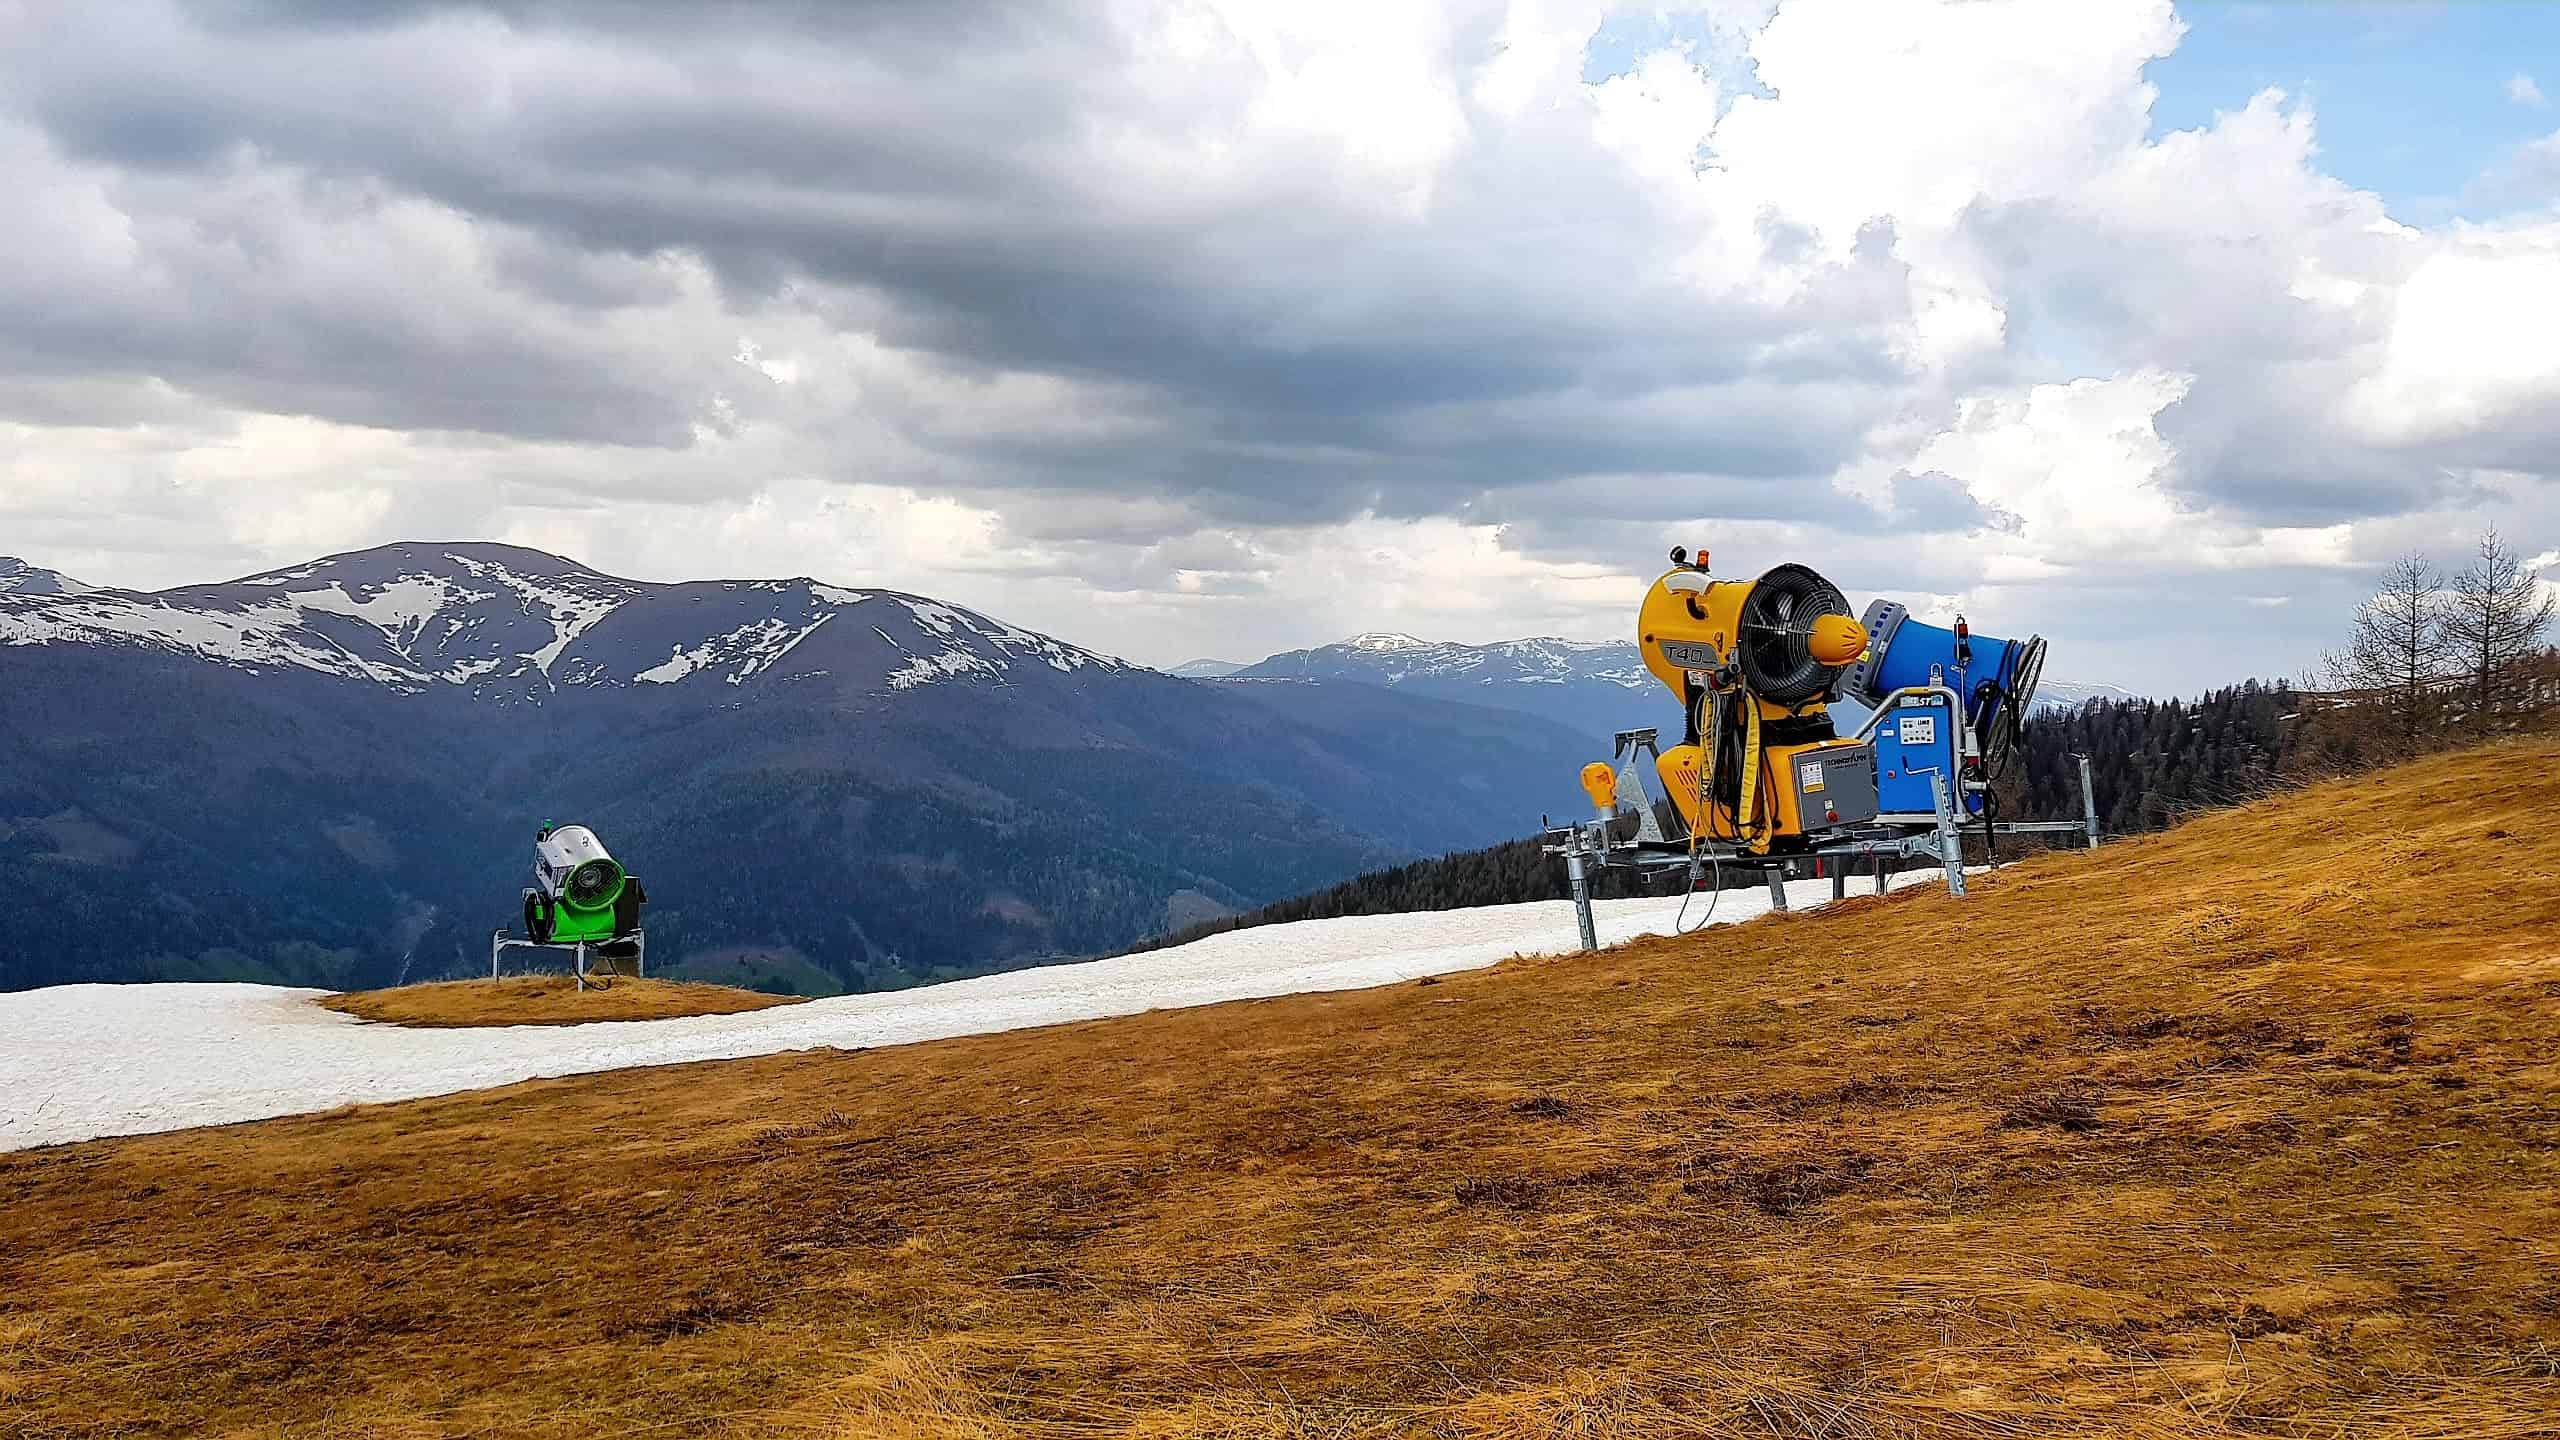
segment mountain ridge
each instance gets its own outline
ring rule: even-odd
[[[73,595],[89,593],[97,589],[60,572],[36,566],[18,557],[0,555],[0,596],[15,594],[32,595]]]
[[[87,979],[245,978],[354,988],[485,965],[488,929],[516,914],[530,826],[575,815],[651,882],[652,965],[685,960],[866,990],[1108,951],[1203,913],[1250,907],[1391,862],[1516,836],[1569,802],[1582,748],[1575,735],[1528,716],[1348,684],[1264,691],[1181,680],[928,597],[807,580],[639,582],[522,547],[407,542],[164,591],[0,596],[0,888],[15,904],[0,943],[0,989]]]
[[[1492,642],[1431,641],[1399,632],[1367,632],[1324,645],[1284,651],[1206,678],[1221,683],[1299,680],[1347,681],[1430,694],[1441,698],[1539,716],[1571,727],[1591,744],[1605,746],[1616,731],[1644,726],[1677,727],[1677,708],[1647,670],[1635,641],[1576,641],[1550,635]],[[2091,698],[2133,698],[2122,687],[2055,680],[2041,685],[2034,709],[2073,710]],[[1845,732],[1865,719],[1864,707],[1846,701],[1834,703],[1835,721]]]
[[[0,593],[0,646],[88,643],[157,649],[251,670],[294,668],[413,690],[439,684],[462,687],[478,698],[527,700],[576,686],[664,685],[716,679],[731,686],[805,679],[852,665],[873,684],[900,691],[964,675],[1002,677],[1026,661],[1068,673],[1091,665],[1117,671],[1129,663],[920,595],[826,584],[813,579],[646,582],[623,579],[543,551],[486,542],[400,542],[207,585],[183,585],[152,592]],[[856,625],[784,665],[829,626],[856,611]]]

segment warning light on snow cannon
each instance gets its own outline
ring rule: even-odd
[[[1605,817],[1615,815],[1617,783],[1615,772],[1608,763],[1595,761],[1585,766],[1581,772],[1580,781],[1598,813]]]

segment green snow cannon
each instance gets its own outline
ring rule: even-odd
[[[640,911],[646,897],[642,884],[609,855],[590,829],[580,825],[546,826],[536,836],[535,887],[524,891],[525,931],[537,943],[575,944],[617,940],[633,935],[640,927]]]

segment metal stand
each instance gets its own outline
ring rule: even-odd
[[[634,967],[633,978],[645,979],[645,928],[610,942],[544,942],[514,937],[504,928],[493,931],[491,955],[491,980],[500,979],[500,958],[503,951],[510,948],[572,952],[572,969],[578,991],[583,992],[590,987],[589,950],[599,943],[619,944],[626,940],[631,944]],[[595,988],[603,988],[603,982],[598,981]]]
[[[1963,847],[1964,825],[1949,776],[1943,770],[1930,772],[1934,813],[1882,814],[1874,823],[1839,832],[1839,839],[1785,857],[1753,856],[1719,843],[1690,856],[1686,847],[1661,838],[1648,820],[1636,841],[1612,840],[1609,820],[1596,819],[1547,830],[1545,851],[1565,858],[1583,950],[1599,949],[1591,897],[1592,867],[1628,869],[1644,873],[1685,870],[1695,888],[1702,858],[1711,854],[1725,867],[1759,867],[1766,876],[1773,911],[1789,909],[1784,887],[1785,859],[1811,856],[1828,866],[1834,899],[1845,897],[1848,868],[1861,857],[1871,864],[1877,894],[1885,893],[1888,881],[1887,861],[1926,856],[1942,867],[1950,895],[1961,898],[1968,894]],[[2101,843],[2090,760],[2081,756],[2082,820],[1989,822],[1991,833],[2083,832],[2091,850]],[[1633,742],[1651,741],[1652,731],[1621,732],[1616,753],[1624,758]]]
[[[1950,894],[1961,899],[1966,893],[1961,847],[1961,829],[1957,823],[1947,778],[1943,771],[1933,771],[1930,775],[1940,859],[1943,865]]]
[[[1587,866],[1587,851],[1581,844],[1573,844],[1564,851],[1573,899],[1576,909],[1581,946],[1586,952],[1598,949]],[[1581,838],[1581,832],[1577,826],[1576,837]]]

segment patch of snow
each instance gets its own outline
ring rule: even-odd
[[[813,622],[797,629],[781,628],[789,637],[776,643],[769,641],[749,656],[738,672],[730,677],[730,684],[738,684],[777,664],[801,643],[835,617],[831,612],[820,616]],[[781,622],[769,622],[779,626]]]
[[[297,607],[357,618],[393,635],[413,634],[452,601],[470,602],[490,598],[488,593],[456,589],[439,577],[415,573],[375,587],[360,601],[336,581],[319,590],[293,592],[288,600]]]
[[[1414,636],[1392,632],[1370,632],[1355,636],[1341,643],[1351,649],[1370,652],[1394,652],[1429,648],[1428,643]]]
[[[871,598],[867,593],[812,582],[810,589],[813,595],[822,600],[834,605],[852,605],[861,603]]]
[[[532,651],[522,653],[547,677],[560,654],[578,637],[638,592],[632,587],[595,577],[596,583],[590,591],[571,588],[549,577],[528,577],[498,564],[448,552],[445,558],[477,578],[500,584],[518,593],[525,614],[540,605],[554,629],[553,640]]]
[[[2111,684],[2079,682],[2064,680],[2044,680],[2038,685],[2031,708],[2038,712],[2075,711],[2092,699],[2119,701],[2139,698],[2133,692]]]
[[[674,683],[681,680],[712,660],[716,652],[716,642],[706,642],[691,649],[676,648],[668,661],[641,671],[634,675],[635,682],[658,684]]]
[[[774,617],[756,621],[711,638],[691,648],[677,648],[668,661],[635,674],[635,682],[663,684],[676,682],[697,671],[736,662],[740,665],[726,677],[727,684],[738,685],[776,663],[834,617],[830,612],[805,625],[795,626]]]
[[[902,690],[969,673],[1002,674],[1001,667],[970,650],[951,649],[932,656],[910,656],[908,663],[887,675],[886,680],[892,689]]]
[[[908,599],[899,602],[913,614],[919,624],[938,635],[949,637],[961,626],[963,619],[961,612],[934,602]]]
[[[506,1085],[527,1079],[822,1048],[861,1049],[1294,993],[1365,988],[1492,965],[1512,956],[1570,952],[1577,944],[1571,903],[1552,901],[1499,907],[1308,921],[1236,931],[1153,952],[883,993],[818,1000],[739,1015],[583,1025],[431,1030],[366,1024],[309,1003],[324,992],[240,984],[77,985],[0,995],[0,1150],[249,1120]],[[1678,898],[1648,898],[1595,905],[1603,943],[1670,932],[1681,909]],[[1745,921],[1767,910],[1766,890],[1724,892],[1710,923]],[[1791,883],[1789,904],[1804,910],[1828,901],[1829,880]],[[1933,875],[1908,871],[1892,883],[1933,883]]]
[[[247,612],[182,609],[161,603],[102,596],[0,609],[0,645],[30,645],[118,640],[143,644],[245,666],[270,665],[301,668],[376,681],[405,691],[422,688],[426,678],[417,672],[367,661],[331,643],[312,643],[279,622],[278,611],[294,615],[289,603]]]

